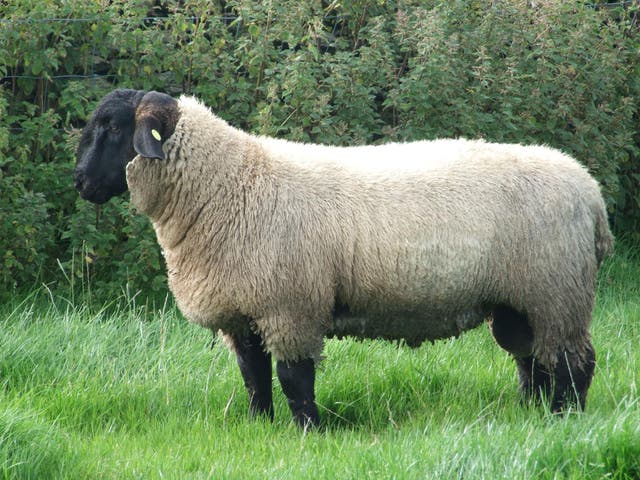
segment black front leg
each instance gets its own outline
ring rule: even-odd
[[[311,426],[317,426],[321,423],[317,407],[315,403],[314,387],[315,377],[315,367],[312,359],[305,359],[295,362],[277,362],[277,372],[283,391],[287,397],[290,408],[295,422],[304,428]]]
[[[234,338],[237,360],[249,397],[250,404],[249,411],[252,416],[264,414],[272,421],[274,417],[272,398],[272,372],[271,355],[263,349],[261,338],[253,333],[240,337]]]

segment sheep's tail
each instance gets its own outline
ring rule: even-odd
[[[610,230],[604,205],[598,208],[595,213],[595,248],[598,265],[600,265],[604,257],[612,253],[614,244],[614,238]]]

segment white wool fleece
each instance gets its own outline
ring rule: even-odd
[[[409,344],[455,335],[482,322],[492,305],[505,304],[527,314],[534,336],[534,354],[544,365],[553,366],[559,347],[582,354],[588,342],[598,260],[612,245],[599,185],[575,160],[553,149],[462,140],[442,140],[346,148],[304,144],[253,136],[231,127],[195,99],[183,96],[179,101],[180,117],[173,135],[165,142],[166,161],[136,157],[126,168],[132,202],[151,219],[168,265],[169,285],[182,312],[189,320],[233,337],[251,329],[263,336],[265,347],[278,361],[320,357],[324,336],[332,334],[407,340]]]

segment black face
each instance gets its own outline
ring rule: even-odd
[[[112,197],[124,193],[127,189],[125,170],[127,163],[136,156],[133,144],[136,110],[145,92],[134,90],[117,90],[104,97],[95,110],[83,131],[76,154],[76,166],[74,172],[74,185],[82,198],[97,204],[105,203]]]

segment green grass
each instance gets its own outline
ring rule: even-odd
[[[46,299],[41,293],[0,307],[0,478],[238,478],[301,479],[398,478],[631,479],[640,477],[640,257],[623,248],[604,264],[592,331],[599,360],[586,411],[557,418],[543,408],[519,403],[514,362],[495,345],[485,326],[456,339],[427,344],[415,350],[380,341],[327,341],[324,361],[317,375],[317,396],[326,426],[320,431],[305,434],[294,427],[278,384],[274,381],[276,422],[250,421],[246,413],[248,403],[234,358],[219,341],[211,350],[211,333],[187,323],[171,306],[155,312],[139,308],[93,310]]]

